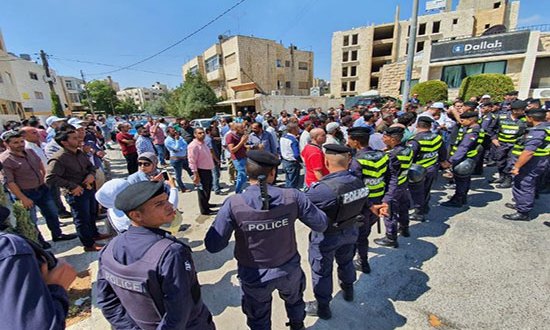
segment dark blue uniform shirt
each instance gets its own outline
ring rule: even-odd
[[[476,148],[477,144],[478,144],[477,140],[479,136],[480,130],[480,126],[476,124],[470,127],[473,131],[469,133],[465,133],[462,140],[457,147],[457,149],[454,154],[450,157],[449,161],[454,167],[466,159],[468,152]],[[468,127],[461,128],[466,131],[470,128]]]
[[[207,250],[212,253],[218,252],[225,248],[228,244],[236,225],[230,206],[229,200],[235,196],[228,197],[220,209],[212,226],[207,233],[204,241]],[[238,272],[240,279],[246,282],[264,282],[287,275],[292,270],[300,266],[300,257],[297,252],[296,255],[288,262],[280,267],[264,269],[260,268],[251,268],[240,266]],[[305,224],[313,230],[321,232],[325,231],[328,225],[325,213],[318,208],[300,191],[293,189],[295,196],[295,200],[298,206],[298,218]],[[258,185],[253,185],[249,187],[240,195],[244,200],[247,205],[255,209],[262,209],[262,201],[260,197],[260,189]],[[270,197],[270,207],[273,208],[283,204],[282,188],[275,187],[268,184],[268,193]]]
[[[40,266],[33,250],[23,238],[15,235],[7,234],[0,236],[0,304],[2,312],[0,314],[0,327],[4,329],[65,329],[65,321],[68,311],[68,298],[64,289],[57,285],[46,285],[41,275]]]
[[[389,157],[389,167],[387,172],[389,176],[389,182],[386,183],[386,192],[382,199],[382,202],[387,203],[393,202],[397,202],[401,196],[402,192],[398,183],[398,179],[399,173],[401,169],[401,164],[397,156],[398,148],[401,146],[396,146],[394,149],[387,152]]]

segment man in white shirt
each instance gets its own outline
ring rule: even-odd
[[[37,129],[29,126],[25,126],[20,129],[21,135],[25,141],[25,149],[30,149],[34,151],[39,157],[45,167],[47,167],[47,158],[43,148],[41,146],[40,137],[39,133]]]

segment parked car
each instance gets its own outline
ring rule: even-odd
[[[212,118],[202,118],[200,119],[195,119],[190,121],[190,126],[194,128],[200,127],[204,128],[208,128],[210,125],[212,121]]]
[[[396,101],[396,99],[392,97],[378,96],[355,96],[351,97],[346,97],[345,102],[345,106],[347,110],[353,107],[359,106],[363,106],[367,107],[373,104],[377,107],[381,107],[387,102],[391,100]]]

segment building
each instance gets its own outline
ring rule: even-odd
[[[120,87],[119,83],[112,80],[111,76],[107,76],[107,78],[102,81],[106,83],[116,92],[120,91]]]
[[[84,93],[83,84],[84,86],[84,81],[78,78],[66,76],[58,76],[61,80],[61,84],[66,102],[66,106],[70,112],[77,111],[85,111],[85,106],[81,103],[82,99],[82,93]]]
[[[144,110],[144,106],[146,102],[152,101],[158,99],[168,91],[167,86],[158,82],[157,82],[150,87],[152,88],[138,87],[129,87],[119,91],[116,94],[118,99],[121,100],[131,99],[135,103],[139,110]]]
[[[393,23],[366,26],[345,31],[334,32],[332,40],[331,93],[334,97],[347,96],[355,96],[370,90],[388,90],[387,81],[381,77],[384,76],[383,67],[397,63],[404,62],[408,51],[407,46],[410,33],[410,22],[405,20],[399,20],[399,8],[397,8]],[[430,53],[432,46],[442,41],[478,36],[491,27],[499,25],[503,25],[510,29],[516,29],[519,7],[519,1],[497,0],[460,0],[455,11],[451,10],[452,1],[447,0],[445,8],[441,12],[418,16],[417,36],[415,48],[415,56]],[[391,71],[399,74],[389,83],[394,90],[396,77],[404,77],[404,66],[402,74],[397,68]],[[416,79],[421,79],[418,71]]]
[[[23,117],[24,113],[23,106],[17,88],[11,66],[12,62],[18,60],[6,52],[7,51],[2,34],[0,32],[0,114],[5,115],[13,115]]]
[[[217,96],[227,100],[224,104],[231,104],[234,112],[237,106],[254,106],[254,102],[249,99],[257,93],[268,95],[291,95],[304,96],[309,95],[310,89],[313,85],[313,52],[300,50],[292,44],[288,48],[272,40],[238,35],[229,37],[220,36],[219,42],[213,45],[204,52],[183,65],[182,70],[184,78],[187,73],[200,73],[214,90]]]

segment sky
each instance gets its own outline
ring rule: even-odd
[[[2,0],[0,6],[0,26],[8,51],[18,54],[31,54],[35,60],[40,49],[49,54],[51,67],[61,75],[80,76],[79,71],[83,69],[87,80],[106,78],[108,72],[144,59],[181,40],[242,0],[216,0],[204,1],[170,0]],[[147,87],[158,81],[174,88],[182,83],[181,70],[182,65],[205,50],[217,41],[218,35],[250,35],[280,41],[287,47],[292,43],[300,49],[314,51],[314,77],[330,80],[332,32],[373,24],[393,22],[396,6],[400,5],[400,19],[409,19],[413,0],[245,0],[235,8],[208,26],[167,51],[133,68],[150,72],[126,70],[110,73],[114,81],[119,82],[122,88],[132,86]],[[522,0],[521,4],[518,26],[535,25],[549,23],[544,17],[550,10],[550,0]],[[420,0],[420,15],[425,14],[424,5],[426,0]],[[81,62],[91,62],[112,65],[106,66]]]

